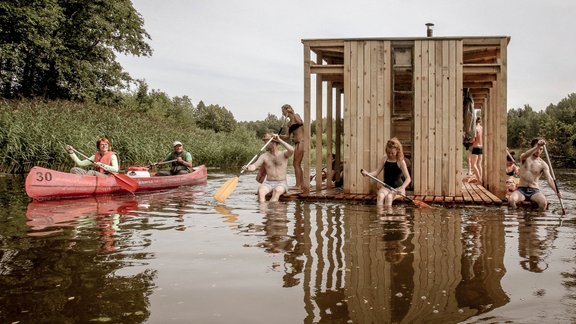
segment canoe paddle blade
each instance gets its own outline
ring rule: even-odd
[[[234,191],[239,181],[239,179],[236,175],[236,177],[230,179],[225,182],[214,195],[214,199],[222,203],[223,202],[227,199],[230,194]]]
[[[138,190],[138,184],[135,180],[124,174],[122,174],[112,173],[112,174],[115,178],[118,185],[127,191],[131,192],[132,193]]]
[[[411,199],[405,196],[405,197],[417,206],[423,208],[431,208],[433,207],[426,203],[424,201]]]

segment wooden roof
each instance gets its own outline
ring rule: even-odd
[[[321,56],[328,65],[312,64],[311,69],[312,73],[322,74],[323,80],[335,82],[336,88],[338,83],[343,81],[344,47],[344,42],[354,40],[390,40],[400,44],[404,42],[408,45],[417,40],[431,39],[438,40],[463,40],[463,55],[462,60],[464,69],[463,82],[463,88],[469,88],[475,104],[475,108],[480,109],[484,108],[491,90],[494,86],[494,83],[497,79],[497,73],[500,71],[501,39],[506,37],[508,44],[510,41],[510,36],[465,36],[463,37],[422,37],[408,38],[404,37],[398,38],[355,38],[333,39],[303,39],[302,42],[310,43],[310,49],[315,53]]]

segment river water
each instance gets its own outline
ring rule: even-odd
[[[296,201],[258,204],[255,194],[256,183],[252,174],[242,176],[237,188],[224,204],[216,203],[211,196],[232,174],[211,170],[208,185],[135,195],[123,195],[40,202],[31,202],[25,194],[21,177],[0,175],[0,323],[321,323],[511,323],[576,323],[576,171],[556,170],[568,215],[560,218],[558,200],[543,181],[542,186],[552,205],[547,212],[501,207],[435,207],[429,210],[401,204],[390,209],[379,209],[374,205],[327,202]]]

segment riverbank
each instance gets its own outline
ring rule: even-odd
[[[66,143],[89,155],[96,150],[95,143],[98,138],[103,137],[110,139],[114,151],[118,153],[122,166],[131,165],[146,165],[150,161],[161,161],[172,149],[172,144],[176,139],[182,142],[186,150],[192,152],[195,166],[201,164],[220,167],[241,165],[259,150],[261,142],[252,131],[242,127],[236,127],[232,132],[217,132],[196,127],[191,111],[184,110],[177,112],[161,114],[139,111],[118,105],[114,107],[58,101],[47,102],[36,100],[24,100],[22,101],[0,101],[0,172],[20,174],[28,171],[34,166],[40,166],[63,170],[71,167],[71,162],[64,150]]]

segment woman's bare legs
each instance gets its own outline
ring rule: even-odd
[[[303,159],[304,153],[304,148],[301,143],[297,143],[296,145],[295,143],[295,151],[293,159],[293,164],[295,173],[296,181],[296,187],[301,188],[303,184],[303,172],[301,164]]]

